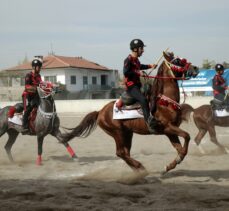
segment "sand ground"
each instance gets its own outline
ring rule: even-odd
[[[173,170],[166,175],[161,175],[163,168],[176,157],[176,153],[166,136],[146,136],[134,135],[131,155],[146,167],[148,174],[136,174],[120,159],[115,156],[115,142],[98,127],[87,139],[75,139],[70,142],[79,159],[75,161],[71,160],[64,146],[51,136],[46,137],[43,148],[43,166],[36,166],[37,146],[36,137],[24,136],[20,135],[12,149],[12,153],[15,160],[15,164],[9,163],[4,147],[7,140],[7,135],[1,136],[0,149],[0,210],[126,210],[220,210],[224,211],[229,209],[229,155],[221,153],[209,140],[208,134],[201,144],[207,153],[202,156],[192,140],[190,144],[189,152],[184,161]],[[78,124],[85,114],[73,113],[60,114],[61,125],[72,127]],[[217,134],[220,142],[229,148],[229,132],[227,128],[217,128]],[[197,132],[193,122],[182,124],[182,128],[186,129],[193,139]]]

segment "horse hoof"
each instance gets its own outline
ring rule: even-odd
[[[203,148],[201,147],[203,146],[198,145],[198,148],[201,154],[206,154]]]
[[[78,157],[72,157],[73,162],[74,161],[78,161],[79,160]]]
[[[37,167],[38,166],[41,166],[42,164],[42,162],[36,162]]]
[[[225,148],[225,151],[228,155],[229,153],[229,149],[227,148]]]
[[[161,173],[161,176],[163,176],[168,172],[167,167],[166,165]]]
[[[41,156],[38,156],[37,161],[36,159],[36,164],[39,166],[43,165],[42,164],[42,160]]]

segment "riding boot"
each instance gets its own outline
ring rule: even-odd
[[[23,119],[23,126],[22,124],[23,128],[23,132],[24,132],[28,131],[29,127],[29,123],[28,120],[30,112],[30,110],[28,109],[24,112]]]
[[[154,114],[156,110],[156,97],[153,97],[152,101],[151,99],[151,113]]]
[[[148,126],[150,132],[153,133],[157,132],[158,121],[154,118],[156,117],[150,115],[148,118],[147,122],[147,126]]]
[[[152,133],[156,133],[157,120],[154,118],[155,117],[151,115],[148,107],[146,106],[144,107],[142,107],[144,118],[148,127],[149,131]]]

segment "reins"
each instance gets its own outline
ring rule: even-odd
[[[165,64],[169,70],[169,71],[172,76],[156,76],[158,75],[154,76],[146,75],[140,76],[143,77],[145,79],[153,78],[154,79],[162,79],[164,80],[169,79],[167,80],[171,79],[180,80],[183,82],[185,80],[189,80],[189,78],[187,77],[175,77],[171,68],[171,63],[166,60],[164,60]],[[184,98],[183,103],[185,103],[186,97],[183,86],[182,85],[184,83],[181,83],[182,92],[184,94]],[[160,60],[162,58],[161,56]],[[151,70],[150,74],[152,72]]]
[[[46,94],[46,92],[40,88],[40,91],[42,91],[44,95],[44,96],[40,96],[41,99],[45,99],[48,98],[49,96],[53,96],[56,93],[53,91],[50,92],[49,94]],[[46,95],[45,94],[46,94]]]
[[[153,76],[145,75],[140,77],[148,78],[163,79],[169,79],[184,80],[189,80],[189,78],[181,77],[169,77],[157,76]]]

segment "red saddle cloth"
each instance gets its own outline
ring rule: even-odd
[[[14,116],[16,109],[14,106],[11,106],[9,109],[8,113],[8,117],[11,118]]]
[[[37,109],[38,108],[34,107],[30,114],[28,119],[29,123],[29,129],[31,133],[35,133],[35,126],[34,122],[36,118],[37,113]],[[8,117],[11,118],[13,118],[14,114],[15,114],[16,110],[15,106],[11,106],[9,109],[8,113]]]

